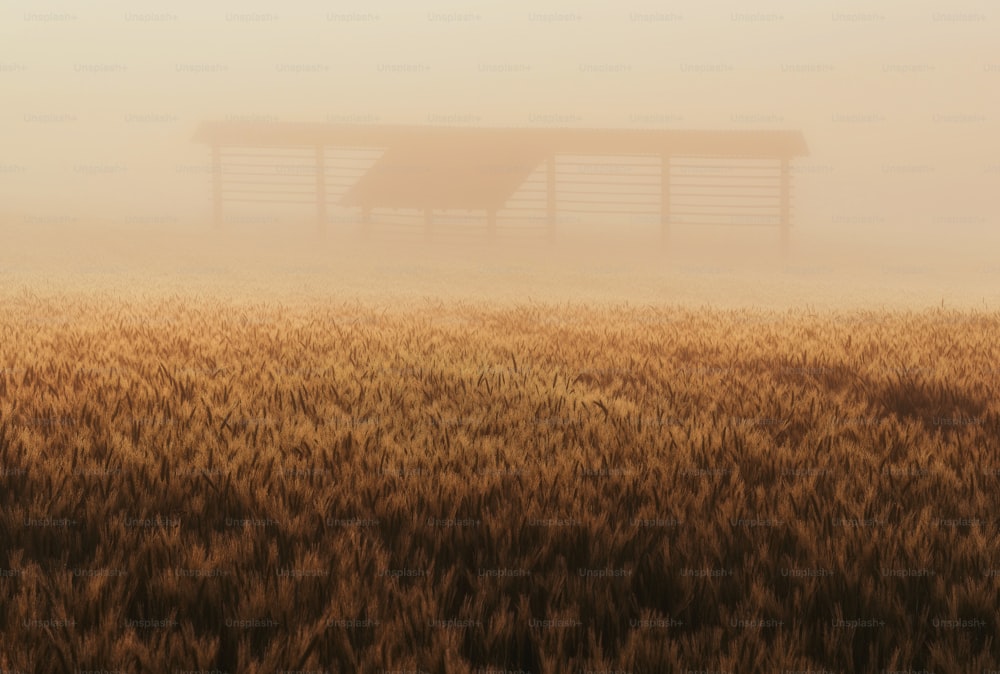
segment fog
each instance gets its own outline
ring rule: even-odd
[[[443,296],[761,305],[1000,305],[1000,154],[1000,61],[996,7],[986,2],[723,2],[521,2],[434,3],[379,0],[364,2],[103,2],[94,8],[72,2],[11,0],[0,6],[0,279],[5,289],[57,283],[130,292],[144,281],[246,293],[312,292],[332,295]],[[672,226],[668,242],[649,218],[560,216],[554,239],[498,225],[494,240],[484,237],[481,225],[446,224],[428,241],[421,224],[390,226],[377,213],[370,231],[362,227],[360,210],[331,203],[320,238],[313,204],[227,206],[223,228],[214,226],[211,152],[194,138],[201,123],[222,122],[599,129],[786,130],[802,133],[809,153],[792,159],[792,229],[787,253],[782,255],[777,227]]]

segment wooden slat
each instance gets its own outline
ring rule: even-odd
[[[278,199],[266,199],[242,197],[235,197],[231,198],[227,198],[227,202],[252,203],[280,203],[306,205],[313,203],[313,200],[300,200]]]
[[[270,189],[265,192],[271,194],[287,194],[308,196],[315,200],[316,195],[315,191],[278,190],[274,189]],[[222,193],[226,194],[241,193],[260,194],[263,190],[243,189],[234,189],[224,188]]]

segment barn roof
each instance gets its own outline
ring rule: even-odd
[[[588,128],[491,127],[458,127],[368,124],[340,124],[277,122],[208,121],[201,124],[194,137],[195,141],[226,146],[279,147],[309,147],[319,145],[373,147],[407,146],[453,142],[480,144],[527,144],[548,153],[592,153],[657,154],[663,152],[686,155],[772,157],[807,156],[808,150],[801,132],[784,130],[610,129]]]

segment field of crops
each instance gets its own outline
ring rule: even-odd
[[[0,324],[0,670],[41,673],[101,670],[128,672],[470,672],[889,671],[976,672],[1000,666],[1000,549],[1000,314],[970,310],[777,312],[426,301],[412,309],[308,301],[232,302],[182,295],[136,299],[24,292],[3,297]]]

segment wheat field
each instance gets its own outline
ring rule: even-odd
[[[986,311],[764,311],[535,303],[510,306],[429,300],[410,308],[301,300],[241,302],[169,294],[140,300],[97,294],[63,295],[27,290],[4,297],[0,326],[0,670],[28,672],[581,672],[982,671],[1000,664],[996,512],[1000,503],[1000,403],[997,396],[1000,314]]]

